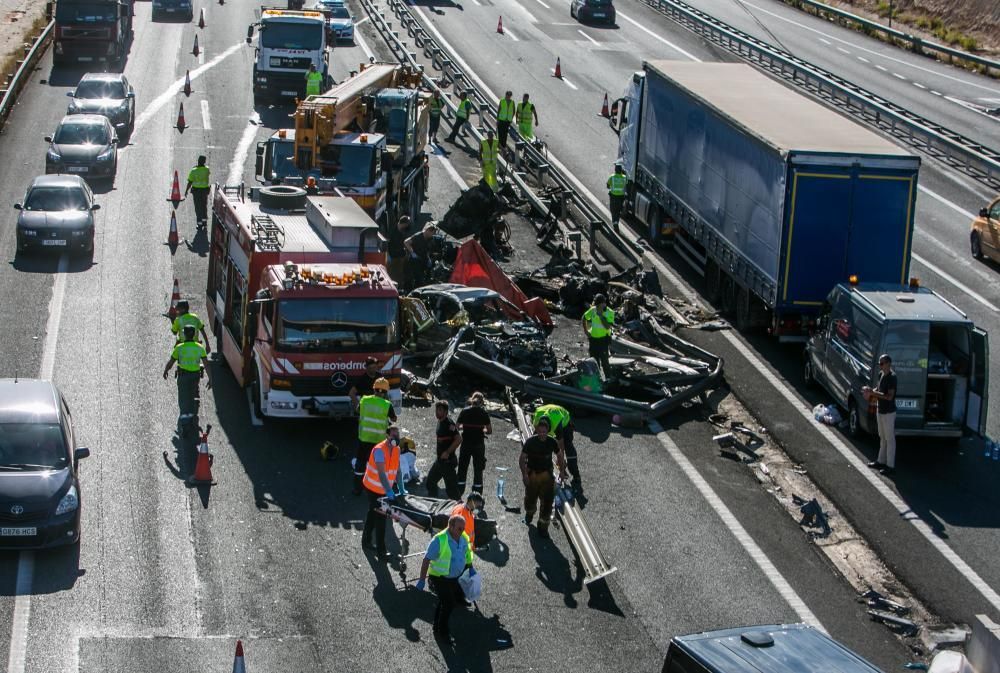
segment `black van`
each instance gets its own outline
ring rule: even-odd
[[[966,430],[981,435],[985,432],[989,368],[988,337],[961,310],[933,291],[913,285],[869,284],[840,284],[831,291],[823,307],[817,332],[810,337],[806,347],[804,374],[807,383],[820,383],[848,414],[849,433],[857,436],[862,430],[876,434],[875,411],[860,393],[863,386],[876,387],[879,369],[876,360],[882,352],[891,356],[897,379],[895,430],[898,436],[960,438]]]
[[[879,669],[861,657],[813,627],[803,624],[746,627],[707,632],[672,638],[661,673],[806,673],[812,671],[835,671],[839,673],[881,673]]]

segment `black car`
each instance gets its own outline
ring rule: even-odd
[[[20,211],[16,226],[17,252],[32,249],[52,249],[62,251],[91,253],[94,249],[95,213],[100,207],[94,200],[93,193],[83,179],[75,175],[47,175],[36,177],[27,191],[23,202],[14,204],[14,208]]]
[[[193,6],[191,0],[152,0],[152,19],[155,21],[163,17],[178,18],[182,18],[186,21],[192,21],[194,16],[193,11]]]
[[[118,138],[113,126],[105,116],[92,114],[65,115],[52,136],[46,136],[44,140],[50,144],[46,157],[46,174],[59,173],[84,174],[93,179],[104,178],[113,181],[117,170],[117,152]]]
[[[29,379],[0,379],[0,548],[17,549],[50,547],[78,543],[80,535],[80,506],[79,461],[90,455],[89,449],[77,446],[68,405],[54,384],[48,381]]]
[[[135,92],[123,73],[87,73],[82,77],[75,90],[67,93],[71,100],[67,109],[67,115],[84,114],[97,114],[106,116],[120,134],[128,135],[134,126],[135,116]]]
[[[609,25],[614,25],[616,21],[616,12],[611,0],[571,0],[570,11],[571,16],[582,22],[605,23]]]

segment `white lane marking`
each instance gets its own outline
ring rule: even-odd
[[[753,560],[764,575],[795,612],[799,620],[825,632],[826,630],[817,618],[727,506],[669,436],[657,421],[650,421],[649,426],[669,454],[719,517],[730,532]]]
[[[201,113],[203,125],[205,131],[211,130],[211,118],[208,100],[203,100],[200,102],[201,108]]]
[[[550,6],[541,0],[536,0],[538,3],[539,4],[547,9],[550,9]]]
[[[250,146],[253,142],[255,138],[259,122],[254,115],[248,122],[237,146],[229,166],[229,171],[227,177],[226,185],[239,185],[242,181],[245,164],[249,151]]]
[[[596,45],[599,45],[600,43],[592,37],[590,36],[582,30],[578,29],[577,32],[585,38],[591,42]]]
[[[741,0],[743,5],[757,9],[766,14],[819,35],[825,35],[833,40],[866,53],[895,62],[907,67],[925,72],[929,74],[958,82],[997,94],[998,90],[981,84],[973,80],[962,78],[929,68],[864,47],[860,45],[824,32],[770,11],[749,1]]]
[[[354,22],[354,24],[355,28],[365,22],[369,20],[370,16],[366,16]]]
[[[812,416],[811,407],[793,391],[778,379],[753,352],[730,331],[723,331],[722,335],[744,356],[793,407],[803,418],[812,423],[817,430],[856,470],[867,481],[906,519],[910,522],[927,541],[961,574],[973,585],[995,610],[1000,611],[1000,596],[955,552],[942,540],[936,536],[931,528],[912,511],[899,496],[895,493],[827,426],[816,423]],[[454,59],[465,72],[493,99],[498,98],[452,47],[428,19],[420,7],[413,5],[412,9],[421,17],[424,26],[433,32],[439,43],[452,54]],[[604,217],[610,219],[610,213],[606,206],[550,151],[547,156],[548,161],[562,172],[581,195],[585,196]],[[658,258],[650,253],[648,260],[695,306],[704,306],[699,296]],[[634,241],[635,237],[624,227],[622,231]]]
[[[923,265],[950,283],[973,299],[994,312],[1000,312],[998,307],[963,283],[916,253],[911,251],[912,259]]]
[[[519,2],[515,2],[515,4],[528,18],[530,22],[534,23],[538,23],[537,18],[525,7]]]
[[[374,53],[367,43],[367,42],[360,31],[355,31],[355,40],[358,46],[360,46],[363,51],[368,59],[373,59]]]
[[[473,4],[474,4],[477,6],[482,6],[482,3],[478,0],[472,0]]]
[[[907,79],[904,75],[894,72],[893,71],[892,75],[897,78],[904,81]]]
[[[925,90],[928,88],[922,84],[918,82],[912,82],[913,85],[918,88]]]
[[[173,83],[162,93],[151,102],[137,117],[135,123],[135,129],[130,140],[132,144],[140,128],[165,106],[172,101],[183,88],[184,82],[184,76]],[[231,55],[244,47],[245,43],[240,42],[224,51],[202,66],[190,71],[190,78],[192,82]]]
[[[886,72],[887,72],[887,68],[883,66],[879,65],[874,66],[881,71]]]
[[[52,287],[52,293],[48,309],[48,317],[39,374],[40,378],[51,380],[53,376],[56,346],[59,331],[69,263],[69,256],[64,254],[60,257]]]
[[[831,45],[831,42],[823,38],[819,38],[820,41],[827,45]]]
[[[941,96],[943,95],[939,92],[934,90],[931,90],[930,93],[937,96]]]
[[[623,14],[619,11],[616,17],[624,19],[652,37],[663,43],[690,59],[696,62],[702,62],[702,60],[675,44],[657,34],[633,19]]]
[[[468,189],[468,185],[459,174],[452,163],[448,158],[441,147],[435,147],[434,151],[434,155],[438,157],[446,172],[458,186],[463,191]]]
[[[845,54],[849,54],[852,53],[848,50],[841,47],[837,47],[837,50]]]
[[[926,194],[931,197],[960,214],[971,220],[975,219],[976,215],[971,212],[966,210],[942,196],[922,186],[918,186],[919,191]]]
[[[16,595],[13,610],[11,640],[9,644],[8,673],[24,673],[25,669],[27,640],[31,606],[31,594],[33,582],[34,562],[34,551],[23,551],[19,553],[15,590]]]
[[[870,61],[864,57],[858,56],[858,60],[865,63],[870,63]]]
[[[504,30],[504,34],[511,38],[512,40],[516,42],[520,41],[515,34],[512,33],[509,29],[505,27]]]
[[[578,90],[578,87],[570,82],[567,78],[563,77],[559,77],[558,79],[573,90]],[[551,72],[554,78],[555,76],[555,70],[552,68]]]

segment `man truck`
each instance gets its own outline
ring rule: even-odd
[[[619,135],[619,157],[628,178],[625,212],[638,222],[653,244],[672,239],[678,254],[705,275],[708,298],[735,312],[738,329],[766,328],[781,339],[801,341],[813,327],[830,289],[853,276],[864,282],[907,284],[910,261],[919,160],[867,129],[744,64],[653,61],[634,74],[622,98],[614,102],[610,125]]]
[[[249,25],[246,41],[251,45],[255,27],[258,33],[252,76],[254,104],[281,101],[292,101],[306,97],[306,75],[312,65],[323,75],[324,85],[329,82],[326,19],[320,11],[298,11],[280,8],[261,7],[259,22]]]
[[[308,196],[246,192],[241,187],[215,187],[207,291],[207,314],[217,340],[217,351],[247,391],[255,417],[341,418],[354,415],[349,396],[351,386],[365,377],[365,359],[375,356],[391,386],[389,397],[398,414],[401,409],[400,375],[401,369],[400,303],[398,293],[384,266],[384,242],[371,218],[351,199],[334,196]]]
[[[53,58],[56,65],[79,63],[104,63],[111,67],[121,67],[126,59],[132,30],[132,0],[59,0],[55,3]]]

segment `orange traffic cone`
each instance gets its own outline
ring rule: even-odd
[[[180,193],[178,172],[175,169],[172,183],[170,195],[168,200],[176,204],[180,202],[182,198]]]
[[[198,39],[198,35],[196,34],[194,38],[193,55],[197,57],[198,56],[200,52]]]
[[[184,113],[183,102],[181,102],[180,105],[177,120],[176,126],[179,130],[183,131],[185,129],[186,125]]]
[[[199,20],[198,25],[199,29],[204,29],[206,24],[205,23],[204,7],[200,11]]]
[[[608,96],[609,95],[605,94],[601,111],[599,115],[605,118],[610,117]]]
[[[200,441],[198,446],[196,463],[194,473],[186,480],[189,485],[216,485],[217,482],[213,478],[211,470],[211,466],[214,460],[213,455],[209,453],[207,441],[211,426],[210,424],[201,435]],[[238,645],[237,652],[237,658],[234,662],[234,671],[236,671],[236,662],[242,662],[241,652],[242,648]]]
[[[499,34],[504,34],[503,26],[502,21],[502,16],[500,16],[498,20],[498,23],[496,32]]]
[[[179,285],[179,281],[175,278],[173,283],[173,287],[170,306],[167,314],[169,319],[172,320],[178,315],[177,304],[180,300]]]
[[[557,78],[562,78],[561,67],[560,59],[557,56],[557,60],[553,76]]]
[[[190,76],[190,70],[186,70],[185,81],[183,89],[184,96],[190,96],[192,90]]]
[[[176,215],[176,209],[171,214],[169,228],[168,239],[167,244],[173,247],[178,246],[179,242]]]
[[[236,650],[233,667],[233,673],[246,673],[242,641],[238,639],[236,646]]]
[[[225,5],[224,0],[219,0],[219,5]]]

